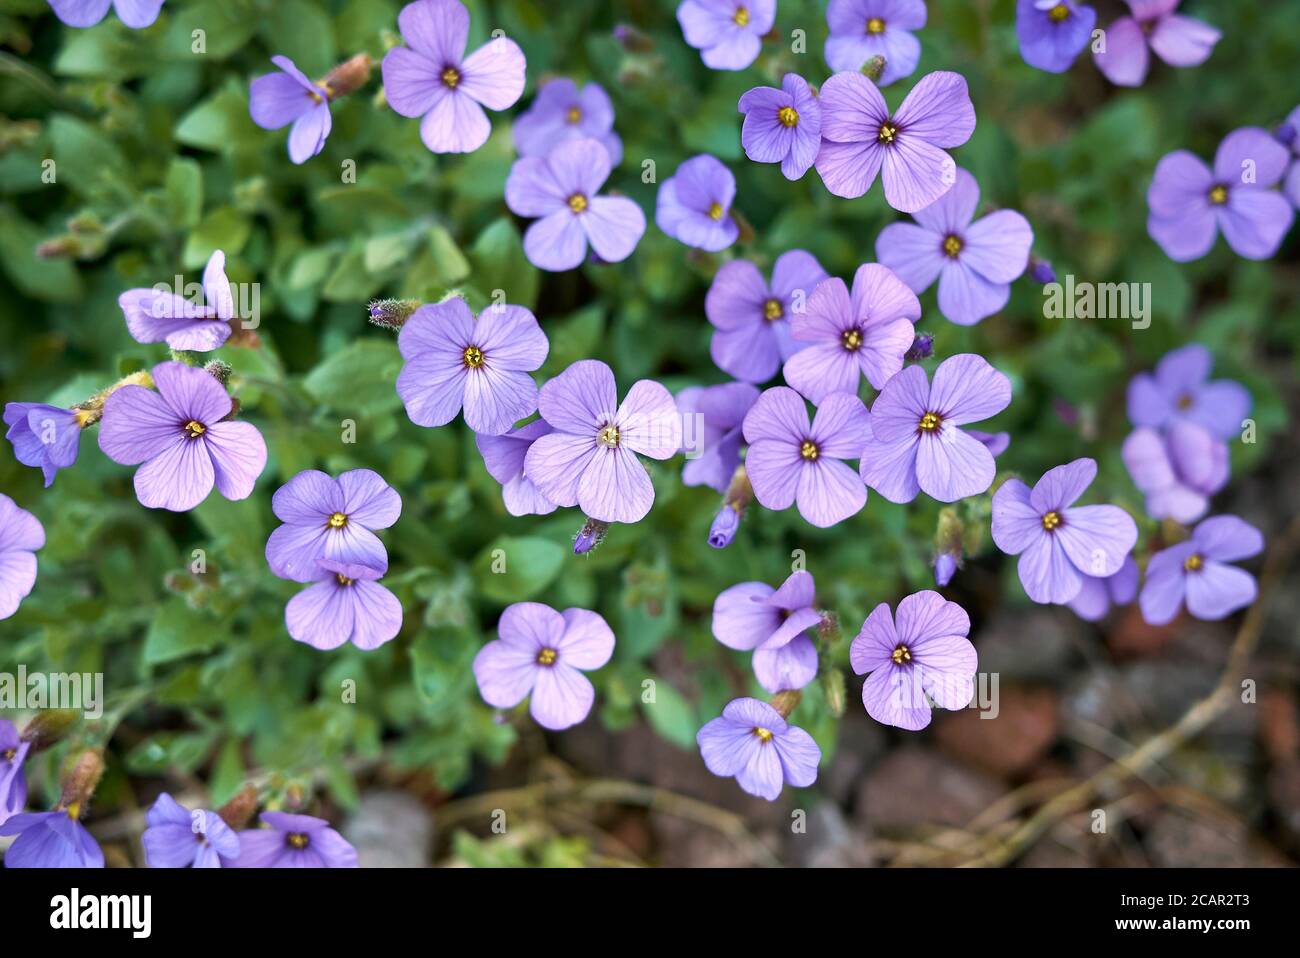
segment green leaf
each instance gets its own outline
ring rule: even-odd
[[[244,214],[232,207],[222,207],[209,213],[188,237],[183,255],[183,263],[187,269],[197,269],[203,267],[214,251],[221,248],[229,257],[238,254],[247,242],[251,231],[251,225]]]
[[[559,543],[538,537],[521,537],[501,536],[478,556],[474,564],[475,579],[482,594],[503,603],[525,600],[535,596],[553,582],[560,572],[569,550]]]
[[[83,195],[93,195],[101,191],[107,184],[119,182],[124,179],[127,166],[125,157],[113,139],[97,127],[65,114],[55,114],[50,121],[50,134],[53,158],[56,164],[57,182]]]
[[[227,87],[194,108],[181,119],[175,130],[175,137],[182,144],[215,152],[224,152],[235,147],[252,143],[260,132],[248,114],[247,90]]]
[[[211,649],[218,637],[212,622],[196,610],[192,609],[181,598],[171,598],[164,604],[152,622],[146,635],[142,654],[145,665],[157,665]]]
[[[654,702],[642,702],[642,708],[650,724],[662,737],[685,749],[692,749],[695,745],[695,738],[700,725],[696,711],[679,692],[663,679],[654,679]]]
[[[334,410],[346,412],[374,412],[394,409],[401,404],[394,385],[403,360],[394,342],[380,339],[359,339],[332,354],[305,376],[303,384],[312,398]]]
[[[474,265],[473,284],[491,298],[498,289],[504,294],[504,302],[532,308],[536,302],[539,279],[537,270],[529,263],[524,253],[519,234],[511,220],[503,218],[495,221],[479,235],[469,254]]]
[[[186,157],[175,157],[169,166],[164,186],[167,203],[168,215],[175,225],[188,229],[194,227],[200,220],[204,198],[202,169],[196,160]]]

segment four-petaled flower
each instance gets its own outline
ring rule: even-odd
[[[115,8],[121,23],[132,29],[142,29],[151,25],[157,20],[164,0],[49,0],[50,5],[58,19],[68,26],[79,28],[91,27],[103,20],[111,7]]]
[[[24,765],[32,744],[23,740],[14,724],[6,719],[0,719],[0,825],[13,815],[21,812],[26,803],[27,787]]]
[[[749,159],[762,163],[780,163],[783,175],[790,180],[799,180],[814,163],[821,143],[821,107],[817,96],[803,77],[788,72],[783,79],[781,88],[759,87],[748,90],[738,101],[738,111],[746,115],[742,127],[742,144]]]
[[[391,640],[400,631],[403,617],[401,604],[394,594],[376,581],[382,577],[384,570],[367,565],[321,559],[317,563],[316,583],[300,592],[290,600],[285,609],[286,628],[291,638],[320,650],[331,650],[350,642],[358,649],[370,651]]]
[[[753,650],[752,667],[761,686],[772,693],[803,688],[817,675],[817,655],[815,645],[806,632],[822,622],[822,614],[815,609],[815,585],[812,573],[796,570],[777,590],[762,582],[744,582],[730,587],[718,595],[713,606],[712,630],[715,638],[726,647],[744,651]]]
[[[1059,73],[1066,71],[1090,40],[1096,20],[1096,11],[1091,7],[1078,5],[1072,0],[1018,0],[1016,15],[1016,29],[1022,57],[1029,65],[1048,72]]]
[[[141,838],[146,864],[152,868],[221,868],[224,860],[235,860],[240,852],[239,836],[213,811],[198,809],[191,811],[177,803],[169,793],[161,793],[146,814],[146,828]]]
[[[756,699],[746,697],[733,700],[724,709],[721,716],[705,724],[697,734],[697,743],[706,766],[715,776],[734,777],[744,792],[772,801],[779,797],[783,786],[806,787],[814,784],[821,757],[820,748],[806,731],[790,724],[773,706]]]
[[[399,495],[380,475],[369,469],[357,469],[344,472],[335,479],[318,470],[303,470],[278,489],[272,497],[272,511],[284,523],[275,529],[267,540],[265,555],[272,572],[277,576],[299,582],[315,581],[321,577],[319,561],[325,558],[334,562],[369,566],[380,574],[387,570],[387,552],[373,530],[390,528],[400,516],[402,503]]]
[[[513,516],[544,515],[554,512],[557,506],[543,495],[525,472],[525,463],[528,450],[537,439],[553,431],[548,423],[540,418],[499,436],[476,434],[476,444],[489,474],[502,485],[502,498],[508,512]]]
[[[1147,513],[1157,519],[1169,518],[1181,523],[1189,523],[1201,517],[1208,508],[1210,497],[1226,485],[1230,471],[1229,453],[1226,443],[1214,436],[1202,424],[1186,421],[1176,421],[1163,432],[1141,426],[1126,438],[1121,451],[1123,460],[1135,485],[1145,494]]]
[[[661,231],[687,245],[711,252],[716,252],[731,246],[739,236],[739,227],[730,212],[736,189],[734,175],[718,160],[707,153],[682,162],[673,176],[663,181],[657,194],[655,220]]]
[[[1243,420],[1249,415],[1252,403],[1250,394],[1239,382],[1225,379],[1208,381],[1214,358],[1204,346],[1194,343],[1167,353],[1157,364],[1154,374],[1140,373],[1130,381],[1127,393],[1127,413],[1134,425],[1161,429],[1178,422],[1192,422],[1206,427],[1218,438],[1226,440],[1236,437],[1244,426]]]
[[[614,110],[608,94],[598,83],[588,83],[580,89],[574,81],[566,77],[558,77],[542,83],[531,106],[517,117],[512,124],[512,134],[517,151],[521,157],[546,156],[556,146],[570,139],[589,138],[599,141],[609,155],[610,167],[618,167],[623,155],[621,139],[614,131]]]
[[[707,485],[721,493],[725,493],[740,461],[740,451],[744,418],[759,396],[758,388],[747,383],[732,382],[706,387],[690,387],[677,394],[676,403],[683,420],[683,451],[696,454],[694,458],[688,457],[682,471],[682,482],[688,486]],[[694,422],[694,428],[688,428],[686,422]]]
[[[878,80],[879,86],[886,86],[911,74],[919,62],[921,47],[919,40],[910,32],[924,28],[927,20],[927,9],[924,0],[830,0],[826,14],[829,32],[824,49],[825,60],[832,71],[858,71],[875,56],[882,56],[886,64]]]
[[[34,553],[45,546],[45,534],[43,526],[32,514],[21,508],[8,496],[0,493],[0,620],[13,616],[21,602],[31,591],[37,575],[37,562]]]
[[[1205,519],[1194,528],[1189,539],[1156,553],[1149,560],[1139,602],[1144,620],[1151,625],[1164,625],[1174,620],[1184,603],[1192,616],[1205,620],[1219,620],[1253,603],[1257,595],[1256,579],[1245,571],[1228,564],[1255,556],[1264,549],[1264,539],[1259,530],[1236,516],[1224,515]]]
[[[52,484],[59,469],[67,468],[75,463],[78,454],[82,423],[76,411],[39,403],[12,402],[4,406],[3,420],[10,427],[5,436],[13,445],[15,457],[24,465],[41,468],[46,489]]]
[[[762,36],[773,28],[777,0],[685,0],[677,7],[677,17],[687,44],[701,51],[702,61],[714,70],[740,70],[750,65],[759,53]]]
[[[1146,77],[1149,64],[1148,48],[1169,65],[1177,67],[1189,67],[1201,64],[1209,57],[1221,36],[1220,31],[1200,21],[1174,13],[1182,0],[1127,0],[1132,15],[1119,18],[1105,30],[1106,43],[1102,49],[1094,51],[1094,60],[1101,71],[1113,84],[1124,86],[1140,86]]]
[[[357,851],[327,821],[313,816],[280,812],[262,812],[259,819],[268,828],[243,830],[239,834],[240,850],[238,858],[223,863],[229,867],[252,868],[327,868],[358,867]]]
[[[17,836],[5,853],[3,865],[7,868],[104,868],[104,855],[97,842],[78,820],[74,809],[59,809],[47,812],[29,812],[12,815],[0,824],[0,836]]]
[[[1082,576],[1083,584],[1078,594],[1067,603],[1068,607],[1084,620],[1096,622],[1103,619],[1112,606],[1122,606],[1131,603],[1138,594],[1139,569],[1132,555],[1126,557],[1119,571],[1108,577]]]
[[[249,92],[250,117],[262,129],[275,130],[292,123],[288,142],[288,152],[292,163],[299,164],[320,153],[331,130],[330,93],[325,87],[312,81],[287,57],[279,55],[270,58],[280,71],[258,77],[251,82]]]
[[[193,303],[177,293],[160,288],[133,288],[121,294],[118,300],[131,336],[141,343],[165,342],[171,349],[202,352],[216,349],[226,342],[232,332],[231,321],[234,317],[234,302],[229,281],[225,274],[225,257],[223,251],[217,250],[211,254],[203,273],[202,286],[204,301],[202,305]]]

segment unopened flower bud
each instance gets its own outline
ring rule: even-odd
[[[934,338],[932,334],[921,332],[917,332],[912,345],[905,354],[904,360],[914,362],[929,358],[933,353]]]
[[[721,549],[730,545],[734,538],[740,524],[741,514],[731,506],[724,503],[715,517],[709,531],[708,544],[715,549]]]
[[[1295,142],[1297,135],[1297,131],[1294,125],[1289,122],[1284,122],[1275,129],[1274,134],[1275,138],[1282,144],[1289,147]]]
[[[649,36],[631,25],[619,23],[613,29],[613,35],[616,40],[626,51],[640,53],[648,52],[653,49],[653,41]]]
[[[21,736],[22,740],[31,743],[33,753],[49,747],[58,742],[78,720],[80,715],[79,711],[74,709],[46,709],[38,712],[26,726]]]
[[[258,807],[258,792],[251,784],[246,784],[235,796],[217,810],[217,815],[231,828],[237,831],[247,827]]]
[[[373,301],[368,305],[368,318],[372,324],[385,328],[399,330],[421,304],[417,301],[411,300],[382,299]]]
[[[609,528],[609,523],[587,517],[583,526],[575,538],[574,545],[574,555],[580,555],[588,554],[603,542]]]
[[[941,588],[947,586],[958,568],[957,560],[949,553],[945,552],[938,555],[934,562],[934,577],[936,585]]]
[[[206,362],[203,366],[204,371],[208,373],[220,383],[226,385],[234,368],[227,362],[217,359]]]
[[[68,768],[62,779],[59,807],[67,809],[71,817],[78,817],[82,809],[93,794],[104,771],[104,766],[101,752],[97,749],[85,749]]]
[[[883,74],[887,64],[886,58],[881,55],[875,55],[868,59],[861,68],[861,72],[874,82],[878,82]]]
[[[1056,274],[1050,262],[1035,257],[1031,258],[1029,273],[1031,277],[1035,282],[1046,285],[1056,282]]]
[[[333,68],[320,83],[331,100],[350,94],[365,85],[370,78],[373,62],[368,54],[360,53]]]
[[[824,674],[822,682],[824,695],[829,709],[836,718],[844,714],[846,702],[846,684],[843,672],[837,668],[831,668]]]
[[[771,705],[783,718],[787,718],[802,700],[802,693],[797,690],[781,690],[770,701]]]

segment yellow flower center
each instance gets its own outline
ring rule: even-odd
[[[446,86],[453,89],[458,86],[461,79],[461,75],[458,70],[448,65],[443,71],[441,75],[441,81]]]
[[[771,741],[773,737],[773,733],[769,729],[761,727],[754,727],[751,732],[755,737],[759,738],[761,742],[765,744]]]
[[[1209,191],[1208,198],[1212,205],[1222,205],[1226,203],[1228,199],[1228,191],[1225,185],[1217,184]]]
[[[798,112],[791,106],[784,106],[778,112],[778,120],[785,127],[790,128],[797,125],[799,118]]]
[[[348,521],[347,515],[340,512],[335,512],[330,515],[327,523],[330,528],[341,528],[347,525]]]
[[[205,433],[207,427],[195,420],[191,420],[185,424],[183,428],[188,439],[196,439]]]
[[[746,26],[749,22],[750,17],[748,8],[741,6],[736,9],[732,19],[736,25],[742,27]]]
[[[620,433],[618,428],[614,425],[610,424],[602,428],[598,435],[599,441],[604,445],[610,448],[617,448],[620,442]]]
[[[1190,571],[1197,571],[1201,569],[1203,565],[1203,559],[1201,555],[1195,553],[1187,557],[1184,563],[1185,570]]]
[[[919,422],[919,429],[926,432],[933,432],[938,429],[942,421],[940,416],[936,413],[928,411],[922,417]]]
[[[908,647],[900,643],[891,654],[891,658],[894,663],[899,665],[907,663],[912,660],[912,656]]]
[[[10,748],[0,753],[0,758],[6,761],[12,761],[16,756],[16,748]]]
[[[582,113],[579,107],[575,106],[571,106],[567,112],[566,117],[567,123],[571,125],[575,125],[579,123],[582,117]]]
[[[1050,19],[1055,22],[1059,23],[1069,18],[1072,13],[1066,3],[1062,2],[1049,10],[1048,14]]]
[[[1181,410],[1189,409],[1193,405],[1194,401],[1193,397],[1189,394],[1184,393],[1177,401],[1177,407]]]
[[[943,252],[950,258],[956,258],[963,248],[964,244],[961,238],[954,234],[950,234],[943,240]]]
[[[286,837],[286,844],[293,849],[300,850],[306,849],[310,843],[310,839],[308,835],[304,833],[289,833]]]
[[[811,439],[806,439],[801,443],[800,450],[800,454],[803,459],[811,461],[815,461],[819,455],[819,451],[817,446]]]
[[[568,198],[568,204],[573,213],[579,214],[585,211],[588,206],[588,200],[582,193],[575,193]]]
[[[851,352],[857,350],[861,347],[863,340],[862,332],[857,327],[849,330],[844,331],[842,335],[842,341],[844,349]]]
[[[881,124],[878,134],[878,142],[885,144],[890,144],[894,142],[898,133],[898,129],[896,125],[891,122],[887,121]]]
[[[884,32],[886,26],[884,20],[878,17],[871,17],[866,24],[866,33],[879,35]]]
[[[344,586],[350,586],[354,580],[340,573],[336,573],[336,579],[339,585]]]
[[[470,345],[465,348],[463,355],[463,362],[466,367],[471,368],[478,368],[482,366],[485,360],[485,356],[481,349],[474,345]]]
[[[536,660],[537,664],[545,666],[551,666],[557,661],[557,652],[554,648],[546,647],[538,652]]]
[[[1057,511],[1053,510],[1048,512],[1042,516],[1042,525],[1045,530],[1051,531],[1058,527],[1061,523],[1062,519],[1060,515]]]
[[[764,305],[764,318],[769,321],[775,321],[781,319],[784,313],[783,306],[780,300],[775,298],[771,298],[766,301]]]
[[[710,206],[708,212],[709,217],[714,220],[720,220],[725,212],[723,208],[718,202],[713,202]]]

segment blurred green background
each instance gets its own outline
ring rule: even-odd
[[[494,288],[535,311],[552,344],[543,378],[589,356],[610,362],[622,388],[647,375],[675,390],[726,378],[710,362],[702,298],[717,267],[729,257],[753,258],[765,272],[783,250],[805,247],[839,277],[874,259],[875,236],[896,215],[877,188],[855,202],[829,196],[813,170],[797,183],[743,158],[736,102],[741,92],[792,71],[823,83],[824,2],[780,0],[777,32],[806,31],[806,53],[772,38],[753,67],[735,74],[708,71],[682,39],[670,0],[469,2],[472,50],[500,27],[526,50],[529,86],[515,110],[492,115],[493,138],[471,156],[435,156],[381,99],[378,60],[395,41],[398,3],[380,0],[169,0],[152,28],[131,32],[112,15],[91,30],[65,29],[41,0],[0,1],[0,400],[71,404],[167,353],[130,339],[115,298],[127,288],[198,277],[211,251],[224,249],[231,282],[261,284],[261,348],[222,348],[244,416],[263,431],[271,457],[252,498],[232,503],[215,494],[189,515],[147,510],[134,499],[130,469],[106,460],[89,429],[78,462],[48,489],[3,446],[0,489],[42,519],[48,534],[35,591],[0,629],[0,670],[103,671],[111,711],[75,732],[77,742],[108,745],[108,770],[90,820],[134,810],[160,789],[189,783],[220,804],[250,778],[265,784],[272,803],[295,784],[333,809],[350,810],[373,775],[415,776],[434,797],[475,791],[524,735],[532,755],[549,747],[522,710],[501,721],[479,698],[469,665],[507,603],[527,599],[599,610],[618,635],[614,660],[593,676],[599,699],[588,724],[615,733],[646,723],[658,738],[693,753],[695,731],[734,695],[759,693],[745,655],[721,648],[709,634],[713,597],[739,580],[781,581],[802,549],[822,606],[837,613],[846,633],[821,666],[847,672],[847,644],[874,605],[928,586],[939,503],[895,506],[872,494],[864,512],[827,531],[754,506],[729,550],[705,546],[718,495],[679,483],[681,460],[649,464],[657,500],[646,522],[615,529],[591,557],[570,555],[581,514],[510,518],[463,422],[428,431],[408,422],[393,386],[400,364],[394,335],[367,325],[365,302],[380,295],[432,301],[459,289],[477,310]],[[891,106],[927,71],[956,69],[967,77],[979,124],[955,156],[981,183],[982,208],[1015,207],[1034,225],[1035,253],[1080,281],[1152,283],[1153,324],[1044,318],[1041,288],[1022,278],[1003,312],[968,330],[946,322],[927,291],[918,328],[936,335],[936,358],[976,350],[1013,379],[1013,405],[989,425],[1014,436],[999,468],[1028,476],[1086,454],[1101,465],[1091,496],[1142,511],[1119,457],[1126,381],[1169,349],[1196,339],[1215,351],[1217,374],[1241,379],[1254,394],[1258,443],[1233,445],[1234,479],[1267,472],[1289,425],[1284,389],[1294,389],[1300,310],[1294,234],[1274,262],[1244,262],[1221,243],[1200,263],[1174,265],[1147,236],[1145,191],[1159,156],[1182,147],[1209,158],[1223,135],[1242,125],[1275,126],[1296,104],[1300,4],[1293,0],[1185,1],[1184,12],[1216,23],[1225,36],[1204,67],[1177,71],[1156,63],[1144,89],[1110,88],[1085,55],[1061,77],[1026,67],[1016,49],[1013,0],[932,0],[919,70],[884,91]],[[402,493],[402,519],[383,535],[406,621],[399,638],[375,652],[319,652],[289,640],[281,616],[297,586],[271,576],[263,558],[273,490],[301,469],[375,468]],[[612,96],[626,156],[608,184],[641,202],[651,226],[627,262],[544,275],[527,263],[502,191],[513,156],[509,124],[547,76],[599,81]],[[314,78],[359,51],[377,60],[371,83],[333,107],[334,128],[322,154],[297,167],[286,158],[286,133],[261,131],[248,119],[247,85],[283,53]],[[697,152],[718,155],[737,175],[737,204],[755,238],[716,256],[689,251],[652,225],[656,184],[642,183],[642,161],[653,160],[660,180]],[[952,587],[975,621],[1028,605],[1009,560],[987,551],[987,496],[960,505],[973,542],[986,540]],[[838,724],[819,678],[793,716],[833,756]],[[59,749],[34,765],[33,805],[53,801]],[[612,36],[615,23],[632,23],[653,41],[650,51],[628,53]],[[692,753],[677,785],[710,777]],[[207,550],[208,573],[189,573],[193,549]],[[509,571],[493,574],[490,554],[504,548]],[[57,183],[42,183],[43,159],[57,161]],[[193,30],[206,31],[206,54],[191,53]],[[1098,3],[1104,25],[1120,13],[1119,3]],[[62,255],[36,256],[47,241],[62,243]],[[356,681],[356,704],[340,700],[346,681]],[[642,702],[644,680],[656,680],[655,702]],[[356,422],[356,443],[341,441],[347,419]],[[849,674],[848,710],[862,710]]]

